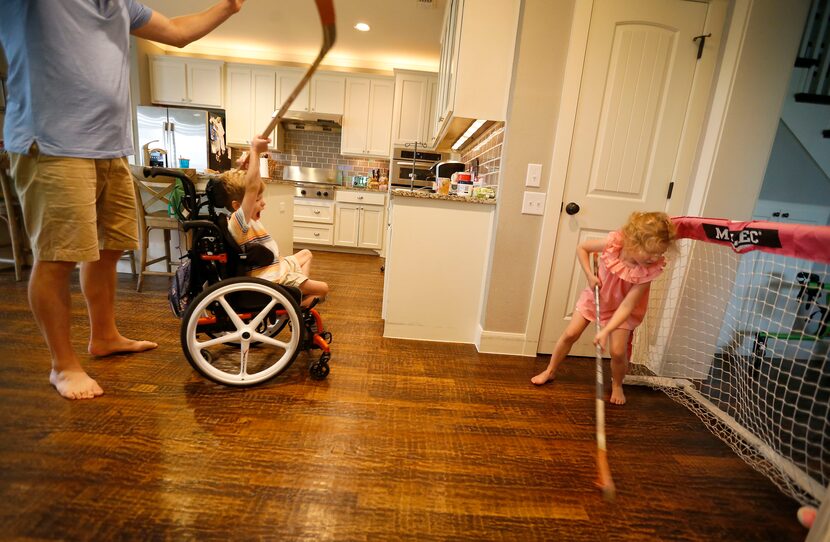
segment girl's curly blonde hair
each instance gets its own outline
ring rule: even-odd
[[[633,212],[622,229],[624,247],[628,249],[639,249],[652,254],[659,254],[673,248],[677,237],[676,227],[667,214],[662,212]]]
[[[218,178],[227,197],[226,207],[230,212],[235,211],[232,207],[232,201],[242,202],[245,194],[247,179],[246,181],[247,170],[234,168],[221,174]],[[261,189],[262,191],[265,186],[263,182]]]

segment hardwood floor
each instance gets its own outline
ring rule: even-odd
[[[803,540],[807,533],[796,521],[797,504],[744,464],[689,413],[659,392],[629,386],[627,406],[607,409],[609,459],[618,490],[616,502],[607,505],[595,487],[593,359],[567,360],[557,381],[537,389],[528,381],[548,360],[478,354],[474,346],[382,339],[380,258],[318,252],[312,274],[330,283],[333,293],[320,310],[333,335],[331,373],[327,381],[312,381],[307,370],[309,357],[304,352],[286,373],[259,387],[245,390],[223,388],[198,377],[186,362],[179,344],[179,322],[167,307],[165,278],[150,277],[143,293],[134,293],[134,280],[125,274],[118,285],[120,327],[126,335],[158,341],[159,349],[139,355],[83,360],[87,370],[106,389],[104,397],[78,403],[62,399],[48,383],[49,355],[28,310],[25,283],[15,283],[12,271],[0,270],[0,360],[0,537],[5,539],[72,540],[151,539],[394,540],[690,540]],[[75,349],[85,353],[88,326],[80,289],[73,288]]]

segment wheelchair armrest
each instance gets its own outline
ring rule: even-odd
[[[182,222],[183,229],[186,233],[192,229],[201,228],[205,228],[210,230],[214,230],[217,234],[221,235],[221,231],[217,225],[212,222],[208,220],[190,220]]]

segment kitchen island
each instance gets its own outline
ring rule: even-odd
[[[483,302],[484,286],[489,266],[495,206],[495,200],[476,200],[455,196],[432,194],[417,191],[395,190],[391,192],[391,228],[385,266],[383,309],[384,337],[449,342],[476,343],[480,334],[480,318]]]

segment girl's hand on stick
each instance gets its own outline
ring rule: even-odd
[[[604,352],[605,348],[605,345],[607,341],[607,332],[603,329],[595,335],[593,340],[593,344],[600,347]]]

